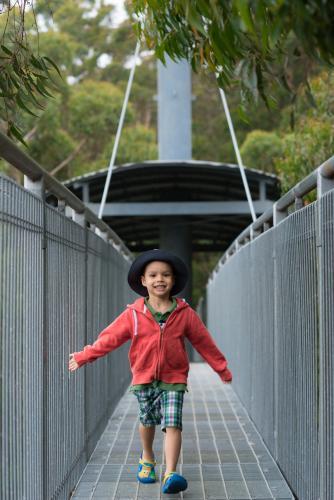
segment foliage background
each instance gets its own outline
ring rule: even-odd
[[[104,2],[69,0],[39,0],[34,3],[35,12],[26,12],[26,35],[32,52],[38,60],[44,57],[51,77],[50,87],[44,86],[38,97],[38,105],[30,98],[30,104],[23,106],[13,100],[9,115],[5,111],[0,95],[0,127],[5,131],[9,120],[20,128],[30,155],[60,181],[108,166],[136,41],[136,37],[131,21],[127,19],[119,25],[115,24],[115,8]],[[244,109],[240,107],[240,89],[232,83],[227,90],[227,96],[244,163],[248,167],[276,173],[281,178],[283,191],[287,190],[322,162],[333,154],[334,100],[333,74],[322,65],[310,60],[303,54],[291,60],[291,52],[289,64],[295,63],[295,70],[290,76],[290,91],[273,79],[270,86],[277,104],[268,108],[264,100],[250,101]],[[156,131],[157,120],[156,91],[156,60],[152,51],[143,46],[137,66],[116,164],[157,158]],[[193,74],[192,88],[193,98],[193,159],[235,163],[234,153],[220,99],[216,80],[209,67]],[[194,302],[198,299],[207,277],[220,255],[215,253],[194,256]],[[12,9],[9,18],[0,14],[0,31],[2,42],[13,48],[9,27],[19,13]],[[0,169],[21,183],[22,175],[1,160]],[[306,61],[310,78],[308,87],[300,85],[304,75],[302,62]],[[279,74],[282,62],[278,60],[273,64],[274,74]],[[35,67],[36,77],[43,84],[43,71]],[[61,72],[60,76],[48,60],[54,61]],[[289,47],[296,45],[292,36]],[[9,53],[5,62],[9,68]]]

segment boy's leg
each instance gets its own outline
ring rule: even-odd
[[[166,472],[167,473],[176,471],[176,468],[180,453],[182,441],[181,432],[182,434],[182,415],[184,391],[164,391],[161,399],[163,417],[162,426],[162,430],[166,433],[164,445],[165,450]]]
[[[155,433],[155,425],[149,426],[145,426],[140,423],[139,426],[139,430],[143,451],[142,459],[151,462],[154,462],[153,444]]]
[[[153,444],[155,433],[155,426],[161,423],[161,414],[160,410],[161,406],[160,401],[161,391],[153,388],[148,388],[140,390],[134,392],[139,404],[139,420],[140,418],[139,431],[143,450],[142,459],[150,462],[154,462]]]
[[[160,393],[154,388],[146,388],[135,392],[135,396],[137,397],[139,405],[139,420],[140,418],[139,430],[142,446],[142,452],[139,460],[137,476],[138,481],[142,483],[152,483],[156,482],[155,465],[155,459],[153,449],[152,450],[155,433],[155,426],[161,423],[160,402]]]
[[[176,471],[176,468],[178,461],[180,453],[182,440],[181,433],[181,429],[176,427],[166,427],[165,447],[166,469],[166,474],[170,472]]]
[[[162,398],[162,413],[163,415],[162,430],[166,432],[165,443],[166,473],[165,471],[162,483],[162,492],[167,494],[172,493],[176,493],[183,491],[187,488],[187,482],[185,478],[176,472],[177,463],[179,458],[182,440],[181,436],[182,428],[182,418],[183,398],[184,392],[180,391],[164,391]]]

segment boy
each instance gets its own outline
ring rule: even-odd
[[[165,445],[166,471],[163,480],[162,493],[177,493],[187,488],[187,480],[177,473],[176,469],[181,447],[182,415],[183,397],[186,390],[189,363],[185,348],[184,338],[187,337],[194,347],[218,374],[224,383],[232,382],[232,375],[227,366],[227,361],[214,342],[210,334],[194,310],[184,300],[173,297],[184,289],[188,276],[188,271],[183,261],[170,252],[156,249],[145,252],[134,260],[128,274],[128,283],[133,290],[144,297],[135,301],[102,332],[92,346],[88,345],[80,352],[70,354],[69,370],[73,371],[85,364],[105,355],[130,339],[129,360],[133,377],[131,388],[138,400],[140,417],[139,429],[143,450],[139,460],[137,479],[143,483],[156,482],[153,444],[156,425],[161,424],[162,431],[166,433]]]

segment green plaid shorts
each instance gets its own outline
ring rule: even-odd
[[[184,391],[171,391],[158,388],[150,388],[152,387],[133,391],[139,403],[139,419],[143,426],[152,426],[161,424],[161,430],[166,433],[166,427],[176,427],[182,429],[182,414]]]

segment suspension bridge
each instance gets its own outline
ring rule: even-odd
[[[179,467],[189,481],[189,489],[173,498],[206,499],[266,499],[333,500],[333,413],[334,249],[334,157],[327,160],[282,197],[275,197],[276,179],[254,170],[240,168],[248,206],[248,213],[235,180],[239,166],[193,164],[189,147],[190,92],[186,69],[177,77],[159,73],[162,89],[159,99],[166,109],[159,118],[160,167],[174,166],[174,182],[157,174],[148,192],[128,181],[135,170],[144,176],[159,164],[119,167],[105,194],[107,221],[97,214],[94,197],[99,198],[111,170],[61,184],[6,137],[0,133],[0,156],[24,174],[24,187],[1,174],[0,178],[0,217],[1,425],[1,497],[5,500],[86,499],[161,499],[160,481],[154,485],[140,485],[135,479],[140,449],[136,401],[128,391],[130,380],[127,356],[128,344],[73,375],[68,370],[68,354],[94,342],[98,333],[135,298],[125,281],[133,254],[153,244],[173,248],[191,265],[191,248],[208,240],[214,249],[221,248],[222,255],[212,272],[197,309],[226,357],[234,377],[232,386],[225,386],[188,346],[191,363],[189,390],[185,398],[183,443]],[[168,182],[172,194],[181,181],[180,194],[195,192],[207,174],[207,181],[197,198],[159,199]],[[157,434],[155,445],[160,480],[164,469],[162,436]],[[231,197],[226,200],[225,184],[215,192],[214,185],[217,174],[235,179],[228,187]],[[315,201],[306,205],[302,200],[309,192],[316,192]],[[152,228],[144,237],[145,216],[151,218]],[[102,178],[101,189],[94,190],[92,184]],[[155,183],[158,187],[155,200],[150,197]],[[189,185],[196,169],[197,184]],[[125,199],[133,185],[132,199]],[[193,175],[185,179],[191,167]],[[257,191],[258,203],[252,201]],[[200,231],[208,223],[206,233]]]

